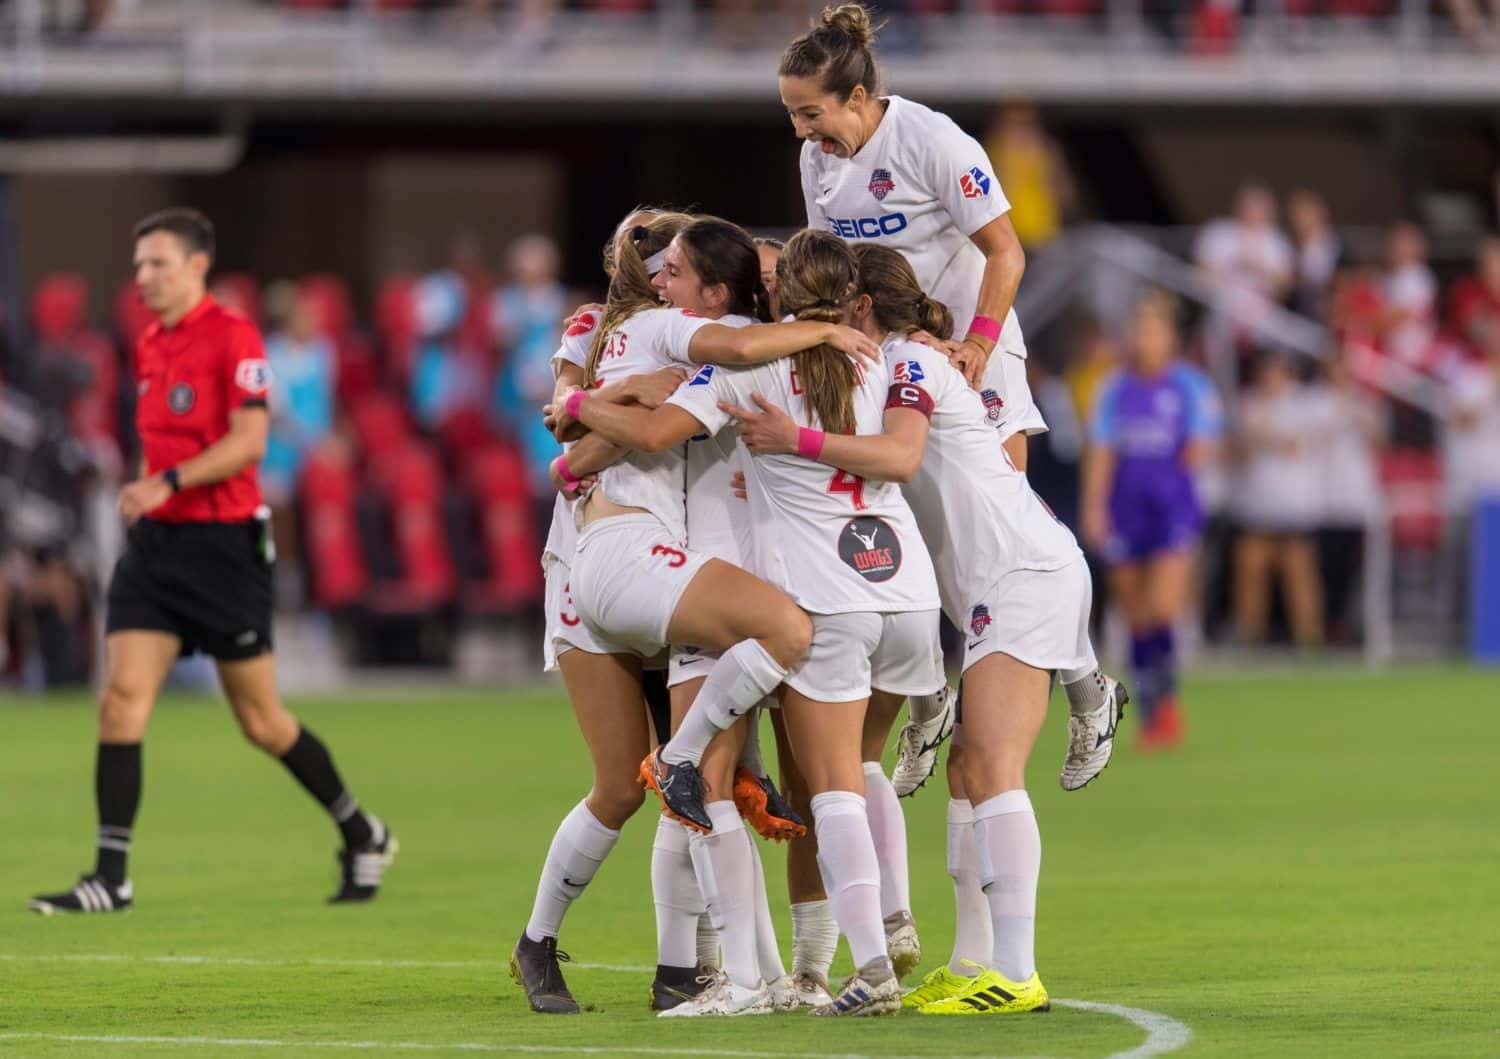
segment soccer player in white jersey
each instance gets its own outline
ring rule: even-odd
[[[693,709],[723,720],[710,729],[697,756],[701,759],[715,731],[729,729],[781,681],[807,650],[812,632],[807,616],[786,596],[734,565],[693,550],[686,544],[685,441],[702,429],[697,427],[667,443],[630,443],[627,457],[609,466],[573,465],[571,452],[558,460],[563,475],[575,477],[598,470],[598,485],[579,504],[580,531],[572,574],[573,600],[582,619],[611,639],[649,649],[671,643],[723,652],[709,671]],[[752,363],[833,342],[843,353],[875,354],[879,345],[845,327],[823,323],[754,324],[746,317],[765,312],[754,247],[743,231],[717,219],[700,219],[680,233],[665,255],[664,272],[674,273],[687,263],[681,246],[691,242],[700,255],[737,254],[748,260],[746,269],[720,264],[727,279],[702,292],[708,316],[686,310],[654,308],[656,300],[608,307],[590,358],[588,383],[650,372],[664,366],[710,361]],[[704,851],[709,869],[698,874],[711,910],[722,927],[725,974],[692,1000],[662,1014],[670,1016],[752,1013],[768,1009],[771,997],[762,979],[755,914],[757,866],[727,783],[713,783],[706,793],[695,764],[659,764],[648,773],[676,818],[704,832],[723,832]],[[554,413],[556,429],[565,436],[576,420],[606,437],[612,404],[578,390]],[[730,777],[739,744],[731,738],[721,758]],[[634,271],[640,263],[623,244],[620,269]]]
[[[982,147],[946,116],[901,96],[879,96],[879,73],[871,49],[876,35],[867,10],[857,2],[824,9],[815,27],[785,49],[779,67],[779,90],[797,135],[802,138],[801,175],[809,227],[824,228],[854,243],[867,241],[901,251],[913,265],[923,289],[950,309],[964,338],[949,347],[954,362],[984,398],[988,421],[998,429],[1017,467],[1025,470],[1026,435],[1047,429],[1033,401],[1025,378],[1026,347],[1012,305],[1026,261],[1008,214],[1009,206]]]
[[[870,481],[902,481],[932,553],[944,610],[956,626],[967,629],[962,708],[968,746],[964,761],[966,787],[975,801],[972,823],[980,886],[986,897],[993,943],[967,976],[953,976],[942,967],[902,1001],[926,1014],[982,1014],[1046,1009],[1049,1000],[1035,969],[1033,943],[1041,842],[1024,782],[1025,764],[1045,716],[1051,670],[1091,688],[1099,706],[1108,706],[1109,681],[1099,672],[1086,631],[1092,593],[1087,566],[1072,535],[1038,499],[993,436],[982,400],[941,353],[905,337],[918,328],[938,335],[952,327],[946,309],[923,293],[903,256],[884,248],[860,247],[860,293],[852,322],[883,343],[891,378],[882,435],[827,438],[817,460]],[[798,450],[799,419],[757,394],[753,406],[736,408],[743,442],[759,458]]]

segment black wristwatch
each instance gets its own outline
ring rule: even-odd
[[[173,494],[179,493],[182,487],[180,481],[178,470],[175,466],[163,472],[162,477],[164,481],[170,488]]]

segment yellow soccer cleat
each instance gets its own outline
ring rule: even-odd
[[[925,976],[919,986],[903,995],[901,1003],[904,1010],[920,1009],[924,1006],[966,993],[977,979],[963,976],[951,972],[946,965],[942,965]]]
[[[966,980],[968,989],[957,995],[928,1003],[918,1009],[921,1015],[993,1015],[1048,1011],[1050,1007],[1050,1001],[1046,990],[1036,972],[1023,983],[1017,983],[992,970],[988,970],[976,978]]]

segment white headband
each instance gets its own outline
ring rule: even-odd
[[[644,264],[645,268],[649,275],[653,275],[661,271],[665,265],[665,249],[645,259]]]

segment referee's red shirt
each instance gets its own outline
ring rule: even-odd
[[[172,328],[164,327],[159,320],[148,326],[137,341],[135,357],[138,396],[136,421],[149,474],[159,473],[196,455],[228,434],[230,413],[242,407],[265,407],[271,377],[258,331],[251,321],[206,296]],[[152,519],[170,522],[230,522],[250,519],[262,500],[254,464],[228,479],[208,485],[184,489],[148,515]]]

